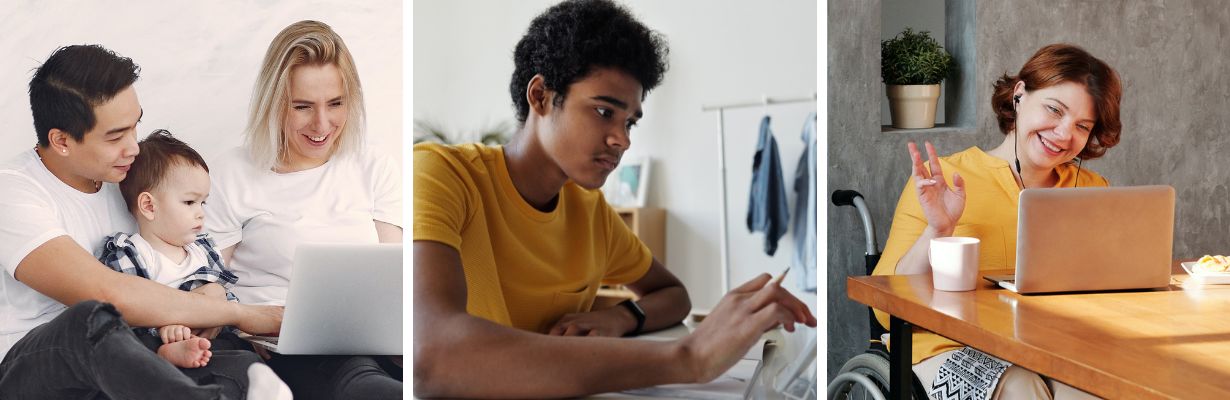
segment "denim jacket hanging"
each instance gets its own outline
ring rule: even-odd
[[[789,221],[789,213],[778,147],[769,127],[770,117],[766,115],[762,118],[756,153],[754,157],[747,223],[750,232],[765,232],[765,253],[771,256],[776,252],[778,241],[786,233]]]

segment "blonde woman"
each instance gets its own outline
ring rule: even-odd
[[[284,304],[295,248],[305,241],[343,243],[402,242],[400,166],[393,160],[364,148],[364,99],[355,64],[342,38],[323,22],[301,21],[288,26],[275,37],[266,53],[253,91],[244,144],[214,161],[212,196],[207,204],[206,229],[214,236],[226,263],[240,279],[233,291],[241,302],[257,304]],[[401,398],[400,360],[358,356],[273,356],[267,362],[291,386],[296,398]]]

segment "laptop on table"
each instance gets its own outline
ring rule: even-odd
[[[251,336],[247,338],[252,344],[280,354],[343,355],[402,355],[402,244],[303,244],[297,248],[279,337]]]
[[[1172,256],[1175,192],[1171,186],[1135,186],[1130,187],[1066,188],[1027,189],[1021,192],[1018,209],[1016,266],[1015,275],[988,275],[984,277],[1016,293],[1039,293],[1144,289],[1169,286]]]

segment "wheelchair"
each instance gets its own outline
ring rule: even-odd
[[[887,332],[875,319],[872,309],[867,307],[870,337],[869,346],[864,353],[853,357],[844,364],[835,377],[828,385],[828,400],[864,399],[885,400],[893,388],[889,388],[889,377],[890,365],[887,347],[882,339]],[[865,257],[865,274],[870,275],[881,257],[872,219],[863,196],[855,190],[837,190],[832,193],[831,202],[837,206],[853,206],[859,214],[864,230],[866,244]],[[911,397],[915,399],[928,399],[926,392],[918,378],[911,373],[912,382]]]

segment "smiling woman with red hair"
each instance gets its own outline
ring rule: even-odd
[[[1116,70],[1077,46],[1053,43],[1037,51],[1015,76],[1003,76],[995,83],[991,103],[1005,140],[989,152],[973,147],[941,159],[930,142],[925,144],[928,160],[925,165],[915,143],[907,144],[912,163],[911,178],[901,193],[885,249],[873,275],[931,274],[927,248],[931,239],[949,236],[979,237],[979,270],[1012,269],[1014,265],[1017,200],[1021,189],[1086,186],[1109,186],[1107,179],[1081,166],[1083,160],[1098,158],[1119,142],[1121,85]],[[945,361],[978,352],[923,329],[913,333],[915,372],[928,388]],[[1081,395],[1085,393],[1012,365],[998,378],[984,380],[998,386],[982,388],[994,392],[994,397],[1022,394],[1026,398],[1062,397],[1070,394]],[[877,318],[888,327],[888,316],[877,311]]]

